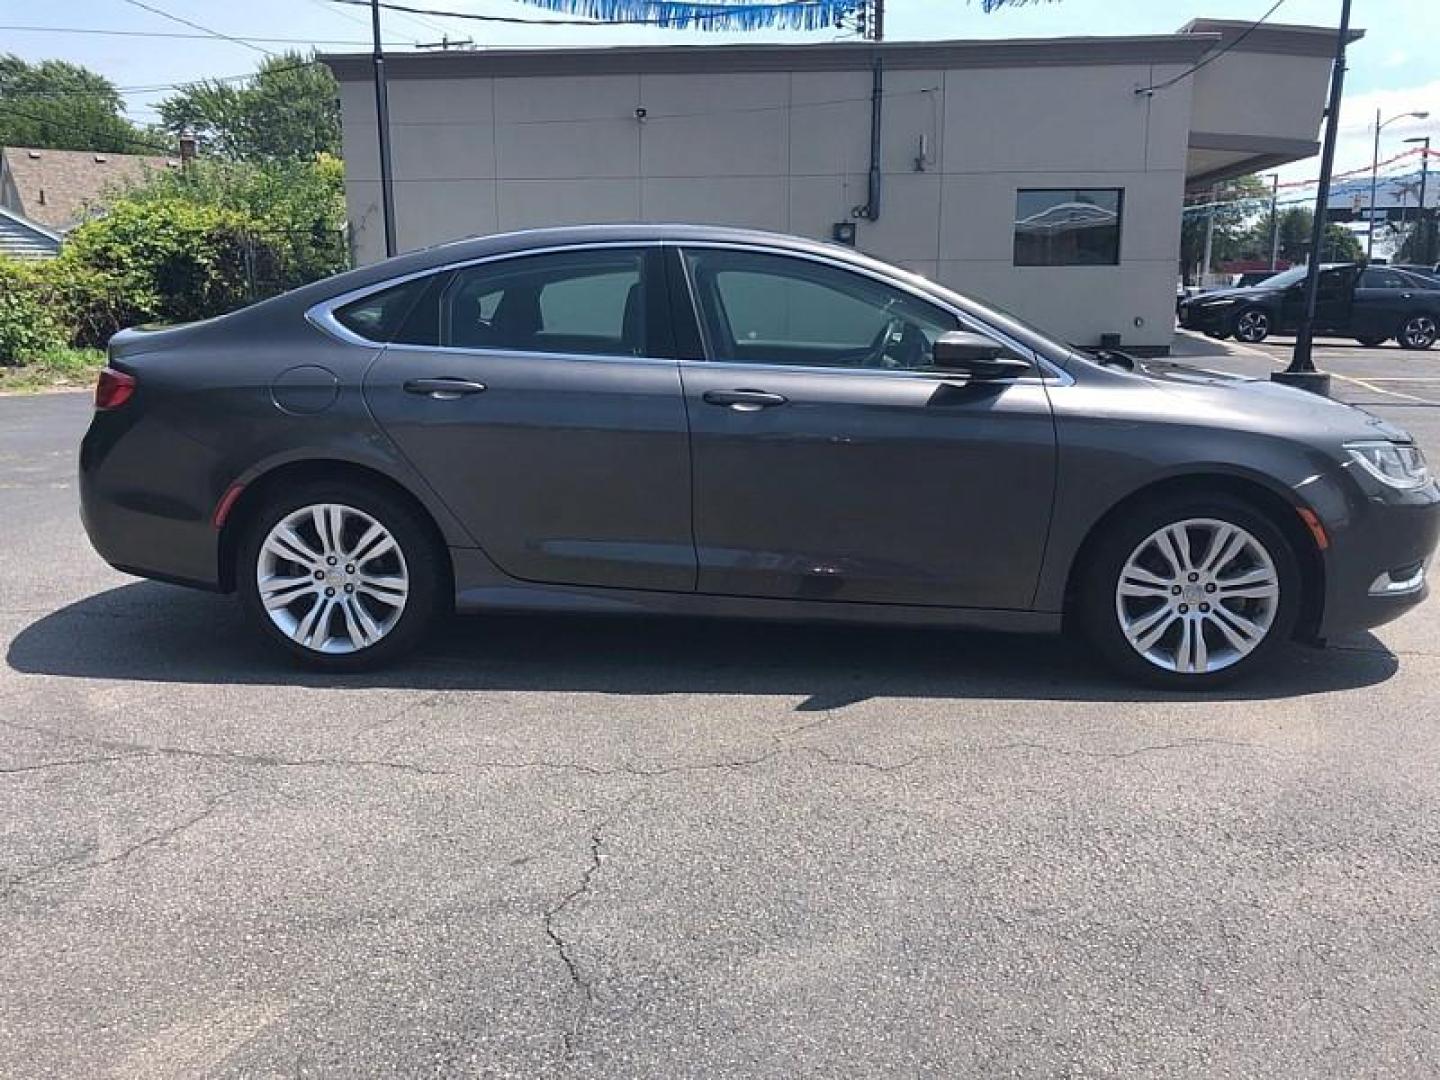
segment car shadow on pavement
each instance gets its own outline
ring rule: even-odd
[[[1132,687],[1102,669],[1084,650],[1057,636],[1026,636],[953,630],[690,619],[526,614],[455,617],[443,625],[415,658],[381,671],[346,675],[322,674],[303,669],[267,647],[244,623],[236,601],[148,581],[112,588],[44,616],[18,632],[7,651],[8,666],[21,673],[76,678],[207,684],[615,693],[622,694],[706,693],[804,696],[799,710],[826,710],[873,697],[980,698],[1121,701],[1269,699],[1357,688],[1383,682],[1397,671],[1398,659],[1370,634],[1351,639],[1344,649],[1291,648],[1268,675],[1201,696]]]

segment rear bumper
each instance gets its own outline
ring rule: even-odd
[[[129,574],[214,590],[219,590],[219,533],[211,524],[219,465],[215,452],[153,421],[123,409],[115,413],[97,413],[81,444],[78,478],[81,520],[94,549],[107,563]]]
[[[1387,500],[1371,499],[1351,527],[1332,533],[1332,546],[1327,559],[1326,597],[1319,635],[1326,638],[1387,623],[1424,601],[1429,593],[1428,573],[1440,534],[1440,485],[1432,483],[1427,489],[1385,496]]]

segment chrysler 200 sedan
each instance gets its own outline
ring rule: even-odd
[[[1409,434],[1359,410],[1290,388],[1116,354],[1083,355],[999,311],[851,250],[780,235],[698,226],[607,226],[538,231],[462,241],[360,269],[201,324],[121,332],[112,342],[79,462],[84,523],[96,550],[128,573],[238,594],[258,632],[311,666],[346,671],[396,659],[450,608],[682,613],[1050,631],[1073,626],[1121,673],[1161,685],[1204,688],[1260,668],[1288,638],[1316,641],[1390,620],[1421,600],[1440,521],[1440,490]]]

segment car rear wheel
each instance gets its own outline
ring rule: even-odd
[[[1137,681],[1174,688],[1203,689],[1245,677],[1265,665],[1277,647],[1290,638],[1300,604],[1300,578],[1296,557],[1282,533],[1268,518],[1237,498],[1218,496],[1177,498],[1153,503],[1113,524],[1094,546],[1078,598],[1080,625],[1100,654],[1117,671]]]
[[[1406,319],[1397,335],[1397,341],[1404,349],[1419,350],[1429,349],[1437,339],[1437,318],[1427,314],[1416,314]]]
[[[1257,344],[1264,341],[1269,335],[1271,327],[1269,314],[1264,309],[1251,307],[1239,312],[1235,318],[1232,329],[1235,339],[1246,343]]]
[[[331,670],[360,670],[388,663],[417,646],[442,609],[446,577],[437,546],[413,510],[397,498],[359,484],[319,482],[279,494],[266,502],[250,520],[238,554],[237,581],[246,614],[266,638],[309,666]]]

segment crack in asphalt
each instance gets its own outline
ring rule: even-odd
[[[226,792],[209,804],[199,813],[174,825],[144,837],[111,856],[90,861],[83,861],[99,849],[99,844],[89,844],[56,860],[9,879],[0,895],[0,899],[6,898],[22,887],[36,881],[44,881],[47,875],[58,877],[65,874],[85,872],[125,861],[140,851],[166,842],[199,824],[219,811],[230,792]]]
[[[631,795],[613,813],[593,826],[589,835],[589,862],[583,871],[578,885],[545,910],[541,916],[544,933],[555,949],[565,967],[572,986],[581,996],[569,1027],[562,1033],[563,1057],[568,1060],[573,1056],[581,1031],[595,1000],[593,982],[584,976],[574,952],[574,943],[561,933],[556,921],[574,904],[591,893],[595,877],[604,863],[604,833],[628,808],[639,795]]]

